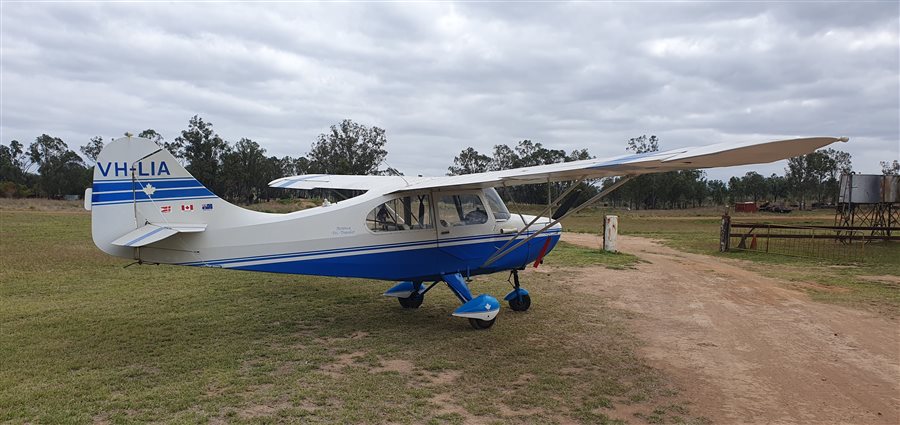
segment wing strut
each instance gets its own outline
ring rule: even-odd
[[[482,267],[491,263],[499,258],[494,259],[494,256],[502,252],[533,224],[542,216],[550,211],[553,205],[562,201],[565,197],[579,186],[585,179],[579,179],[570,187],[565,191],[554,201],[548,203],[544,210],[543,210],[538,214],[526,225],[521,229],[508,241],[495,252]]]
[[[546,224],[544,227],[515,244],[507,248],[510,243],[515,240],[515,236],[487,260],[480,267],[486,267],[500,259],[545,231],[555,225],[568,216],[577,212],[593,203],[617,189],[628,181],[630,181],[634,176],[629,175],[622,178],[611,186],[605,189],[585,202]],[[536,218],[515,235],[517,237],[535,222],[538,217],[534,217]]]

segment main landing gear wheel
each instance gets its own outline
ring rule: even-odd
[[[419,293],[413,293],[410,297],[402,298],[397,298],[402,307],[406,309],[416,309],[420,307],[424,300],[424,295]]]
[[[477,330],[481,330],[488,329],[493,326],[496,320],[496,317],[490,320],[484,320],[472,318],[468,319],[472,327]]]
[[[531,302],[530,295],[520,295],[509,300],[509,305],[512,310],[520,312],[526,311],[530,308]]]

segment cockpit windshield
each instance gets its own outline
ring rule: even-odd
[[[510,218],[510,214],[502,199],[494,188],[484,188],[484,194],[493,213],[496,220],[506,220]]]

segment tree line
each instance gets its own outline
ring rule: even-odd
[[[171,141],[153,129],[144,130],[137,136],[149,139],[170,151],[192,175],[219,196],[237,202],[245,203],[282,196],[289,192],[268,187],[270,181],[286,176],[304,174],[400,174],[396,169],[380,168],[387,154],[385,131],[378,127],[370,127],[346,120],[331,126],[329,131],[318,135],[306,156],[271,156],[256,142],[248,138],[241,138],[233,144],[220,137],[214,130],[212,123],[196,115],[189,120],[187,128]],[[93,168],[104,145],[103,137],[96,136],[80,147],[81,157],[61,139],[43,134],[27,147],[15,139],[7,145],[0,145],[0,195],[7,197],[36,197],[59,198],[65,195],[80,194],[91,184]]]
[[[450,175],[458,175],[501,170],[582,160],[592,158],[587,149],[574,150],[568,154],[564,151],[545,148],[541,143],[525,139],[519,142],[515,146],[501,145],[495,145],[491,156],[479,153],[472,147],[466,148],[453,160],[454,164],[448,168]],[[508,201],[519,203],[538,204],[547,202],[548,197],[554,197],[566,190],[571,183],[565,182],[561,183],[526,185],[507,187],[497,187],[498,192]],[[583,200],[587,199],[597,193],[597,187],[588,184],[582,186],[578,196]]]
[[[687,170],[641,175],[630,180],[605,198],[607,204],[635,209],[667,209],[722,205],[742,201],[782,203],[791,202],[807,207],[837,203],[840,174],[852,172],[850,153],[829,148],[790,159],[784,176],[773,174],[767,177],[751,171],[740,177],[732,177],[727,181],[707,179],[705,171]],[[568,155],[564,152],[544,148],[540,143],[524,140],[515,146],[495,145],[491,156],[483,154],[470,147],[462,150],[448,169],[451,175],[500,170],[517,167],[548,164],[593,158],[587,150],[575,151]],[[564,190],[565,185],[555,184],[549,188],[545,185],[538,185],[506,188],[508,199],[524,203],[540,204]],[[625,141],[625,151],[638,154],[659,151],[659,137],[642,135]],[[593,182],[589,191],[582,192],[582,196],[589,196],[618,182],[623,177],[612,177]],[[897,173],[896,160],[893,164],[882,163],[884,174]]]
[[[382,166],[387,155],[385,129],[360,124],[348,119],[332,126],[313,141],[306,156],[271,156],[253,139],[241,138],[231,144],[216,133],[212,123],[195,114],[176,138],[169,139],[152,129],[143,130],[137,136],[149,139],[173,153],[192,175],[221,197],[236,202],[247,203],[276,197],[293,196],[295,192],[267,187],[270,181],[289,175],[312,174],[401,175],[398,170]],[[704,171],[688,170],[637,176],[606,198],[608,204],[636,209],[686,208],[745,201],[792,202],[804,205],[836,203],[840,174],[851,171],[851,155],[831,148],[790,159],[783,176],[773,174],[767,177],[754,172],[726,180],[708,179]],[[93,166],[104,145],[104,139],[98,135],[79,147],[80,155],[59,138],[42,133],[28,147],[16,140],[0,147],[0,195],[7,197],[56,197],[80,193],[91,184]],[[449,176],[581,160],[594,158],[586,148],[569,152],[544,147],[541,143],[526,139],[513,145],[497,144],[489,154],[483,154],[471,147],[463,149],[448,168]],[[497,188],[506,200],[518,203],[541,204],[563,192],[571,182]],[[640,135],[624,142],[625,151],[637,154],[658,151],[661,141],[655,136]],[[617,182],[620,176],[582,184],[577,193],[584,200]],[[900,164],[882,162],[884,174],[900,174]]]
[[[0,195],[7,197],[29,197],[33,196],[52,197],[59,197],[66,194],[79,194],[90,184],[91,173],[80,156],[69,148],[63,140],[44,134],[38,137],[27,148],[17,140],[12,140],[8,145],[0,145]]]

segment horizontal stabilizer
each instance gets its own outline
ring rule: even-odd
[[[141,247],[167,238],[177,233],[184,233],[201,232],[206,229],[207,224],[155,224],[149,223],[137,229],[135,229],[110,243],[114,245],[126,247]]]

